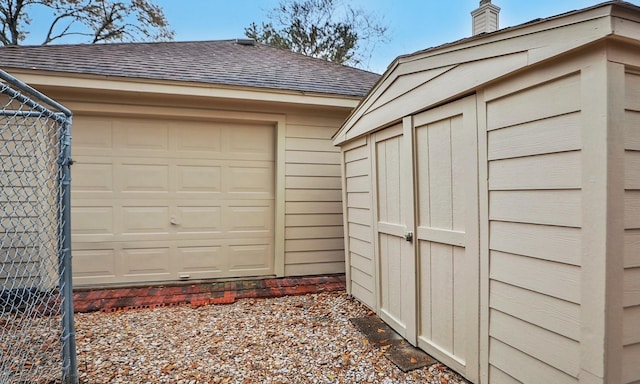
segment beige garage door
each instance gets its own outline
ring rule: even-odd
[[[249,123],[94,117],[77,116],[74,120],[73,145],[73,178],[72,209],[74,281],[79,284],[125,283],[244,276],[268,275],[273,273],[274,237],[274,190],[275,126]]]

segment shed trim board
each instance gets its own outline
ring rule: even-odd
[[[352,275],[351,267],[352,262],[351,257],[351,246],[349,241],[345,241],[344,246],[345,270],[345,290],[348,295],[352,295],[352,283],[351,285]],[[342,206],[343,216],[342,214],[343,225],[343,229],[348,228],[349,224],[348,215],[343,213],[346,212],[347,199],[348,197],[347,190],[347,182],[346,177],[341,177]],[[341,175],[346,175],[346,164],[344,156],[340,156],[340,161]]]
[[[345,244],[360,253],[350,260],[352,294],[378,312],[394,328],[414,339],[407,327],[414,319],[388,320],[384,291],[396,289],[385,280],[392,269],[380,256],[389,246],[380,239],[379,232],[399,236],[414,229],[416,269],[404,275],[416,280],[417,345],[476,383],[524,382],[585,383],[640,383],[637,357],[640,353],[640,296],[638,247],[640,235],[640,178],[640,129],[640,6],[612,1],[593,7],[397,58],[333,138],[347,165],[358,158],[358,168],[367,171],[372,192],[368,205],[359,200],[358,209],[371,214],[371,224],[361,221],[368,216],[354,211],[350,199],[345,199],[345,222],[360,221],[357,234],[345,227]],[[444,343],[423,340],[421,318],[443,316],[443,311],[429,307],[428,292],[418,289],[425,281],[435,285],[447,272],[421,262],[424,250],[417,245],[424,237],[436,243],[436,253],[445,245],[475,253],[467,280],[475,294],[454,300],[454,306],[468,305],[474,327],[453,331],[470,349],[466,367],[454,354],[438,350]],[[468,105],[466,139],[474,142],[464,153],[474,161],[464,165],[465,184],[464,204],[443,201],[425,210],[421,203],[447,195],[440,190],[460,171],[451,163],[452,144],[430,146],[419,129],[424,124],[433,125],[433,139],[454,140],[453,131],[445,135],[444,128],[462,124],[449,110],[455,106]],[[414,157],[397,167],[397,158],[383,159],[378,143],[397,138],[415,141],[403,158]],[[464,210],[466,227],[455,227],[461,221],[432,226],[424,224],[425,213],[436,215],[450,209]],[[388,205],[388,193],[379,189],[386,183],[390,186],[401,185],[413,192],[414,212],[401,201]],[[396,170],[414,168],[412,180],[393,180],[380,171],[389,166]],[[436,167],[430,169],[421,164],[427,156],[434,156]],[[354,236],[372,239],[371,247],[364,247]],[[344,183],[348,189],[356,186],[348,172]],[[413,293],[398,296],[397,301],[412,300]],[[395,226],[396,220],[406,223],[404,227]],[[433,279],[423,277],[435,271]],[[441,291],[437,300],[447,296]],[[411,314],[405,307],[400,313]]]
[[[618,128],[623,126],[625,99],[625,65],[609,62],[604,55],[583,71],[582,153],[583,171],[582,175],[583,215],[585,223],[599,223],[606,226],[604,230],[598,225],[583,225],[582,258],[582,331],[584,348],[582,353],[581,374],[607,378],[609,382],[622,382],[622,360],[616,357],[622,355],[622,328],[623,311],[622,298],[618,293],[623,290],[623,280],[619,278],[619,270],[623,270],[624,242],[624,215],[618,213],[624,211],[624,131]],[[607,254],[606,258],[596,257],[600,254]],[[601,204],[592,204],[595,200]],[[603,362],[602,351],[605,357]]]
[[[637,160],[640,148],[640,132],[637,128],[640,115],[640,57],[637,50],[630,52],[625,52],[620,45],[611,45],[609,52],[616,56],[616,61],[625,64],[625,78],[624,129],[624,195],[625,212],[624,223],[624,275],[623,282],[624,286],[623,305],[623,369],[622,382],[631,382],[640,379],[640,367],[637,363],[640,355],[640,327],[637,326],[640,312],[640,255],[637,245],[639,230],[638,210],[633,202],[638,195],[639,185],[637,178],[639,166]]]
[[[478,355],[479,383],[489,383],[489,371],[494,367],[490,364],[489,353],[490,349],[489,326],[490,312],[489,307],[490,282],[489,278],[490,272],[489,243],[490,236],[488,226],[480,223],[489,223],[489,205],[484,203],[478,203],[478,210],[479,283],[479,342]],[[486,102],[485,98],[486,92],[484,88],[479,88],[476,97],[478,154],[478,202],[484,202],[489,200],[488,182],[489,178],[487,163],[488,163],[488,145],[486,133],[487,129]],[[508,376],[505,372],[503,376]]]

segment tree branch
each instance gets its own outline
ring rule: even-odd
[[[70,13],[66,13],[56,17],[53,22],[52,22],[44,40],[41,45],[45,45],[55,40],[63,37],[70,34],[68,32],[70,28],[73,23],[73,20],[64,27],[62,32],[52,37],[53,32],[56,26],[59,22],[65,18],[70,17],[74,17],[74,15]]]
[[[89,42],[94,43],[119,40],[171,40],[175,33],[170,29],[162,9],[150,0],[0,0],[0,45],[18,44],[25,39],[30,24],[29,11],[34,5],[50,10],[52,18],[41,44],[45,45],[68,36],[81,36],[90,37]]]

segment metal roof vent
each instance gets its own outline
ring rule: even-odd
[[[492,4],[490,0],[481,0],[479,8],[471,12],[473,25],[473,35],[477,35],[477,34],[493,32],[499,29],[499,16],[500,8]]]
[[[238,45],[249,46],[254,46],[256,45],[256,41],[253,39],[235,39],[234,43]]]

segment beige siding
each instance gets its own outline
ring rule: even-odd
[[[494,366],[489,367],[489,382],[495,384],[520,384],[521,382],[515,379],[509,375]]]
[[[487,137],[488,159],[490,266],[489,300],[490,376],[496,382],[540,382],[569,383],[576,382],[580,371],[580,349],[581,245],[580,228],[582,220],[581,199],[580,76],[570,75],[522,90],[516,90],[487,103]]]
[[[348,224],[348,231],[346,231],[346,239],[348,243],[349,257],[349,265],[351,280],[351,294],[360,300],[371,308],[376,308],[375,281],[375,273],[372,223],[373,219],[371,203],[371,180],[369,160],[370,156],[370,150],[366,140],[360,140],[344,152],[344,162],[346,178],[345,184],[346,190],[346,220]]]
[[[340,150],[333,146],[330,139],[340,125],[342,117],[297,115],[288,115],[286,125],[285,154],[285,260],[284,273],[289,276],[328,273],[341,273],[345,271],[344,256],[341,184],[340,175]]]
[[[625,215],[624,219],[625,227],[625,262],[623,303],[624,307],[623,326],[623,383],[632,383],[640,381],[640,331],[640,123],[640,75],[627,72],[626,79],[625,144]]]
[[[492,337],[489,342],[490,354],[489,358],[490,370],[496,369],[500,370],[521,383],[543,383],[566,384],[573,384],[578,383],[577,379],[541,361],[541,360],[527,354],[520,350],[500,341],[496,338]]]
[[[24,118],[18,119],[3,117],[0,122],[3,127],[0,131],[0,238],[0,286],[9,289],[31,288],[50,289],[57,285],[57,227],[55,210],[57,191],[56,153],[57,145],[55,134],[56,125],[42,126],[36,119]],[[19,109],[20,105],[12,106],[11,101],[2,100],[7,107]]]

